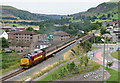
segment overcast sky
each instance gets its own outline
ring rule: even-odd
[[[109,0],[1,0],[0,2],[1,2],[0,4],[3,5],[9,5],[17,8],[20,9],[29,11],[33,13],[49,14],[56,14],[63,15],[72,14],[80,12],[85,11],[90,8],[93,7],[95,7],[101,3],[111,1]]]

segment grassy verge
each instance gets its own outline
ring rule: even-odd
[[[118,82],[119,80],[119,83],[120,83],[120,80],[118,76],[120,72],[114,70],[110,68],[109,68],[105,70],[108,70],[106,71],[110,73],[111,77],[106,80],[106,81],[110,82],[109,81],[114,81]],[[114,83],[115,82],[113,82],[113,83]]]
[[[102,48],[100,47],[92,47],[92,50],[96,50]]]
[[[118,51],[114,52],[112,52],[111,55],[113,57],[119,60],[120,60],[120,55],[118,55]],[[118,58],[118,56],[119,56],[119,57]]]

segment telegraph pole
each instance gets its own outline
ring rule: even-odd
[[[100,39],[104,42],[104,50],[103,61],[103,83],[104,81],[104,73],[105,61],[105,37],[104,39]]]

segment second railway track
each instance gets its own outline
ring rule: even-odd
[[[25,70],[20,69],[8,75],[1,78],[0,80],[1,82],[13,77],[25,71]]]

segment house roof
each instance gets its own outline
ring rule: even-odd
[[[14,34],[31,34],[36,35],[38,34],[32,31],[19,31]]]
[[[26,28],[21,26],[19,27],[15,27],[18,28]]]
[[[12,31],[8,34],[14,34],[19,31]]]
[[[13,28],[9,26],[0,26],[0,28],[5,28],[5,29],[9,28]]]
[[[65,32],[57,32],[53,35],[56,36],[68,36],[71,35]]]

